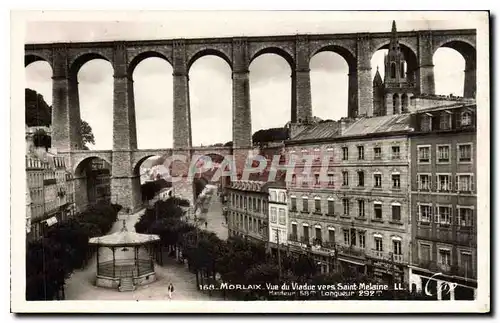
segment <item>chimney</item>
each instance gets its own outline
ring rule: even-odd
[[[347,127],[347,124],[345,118],[341,118],[343,119],[340,119],[340,123],[339,134],[342,135],[343,135]]]

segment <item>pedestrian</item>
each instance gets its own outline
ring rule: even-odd
[[[174,291],[174,287],[172,283],[170,283],[167,289],[168,291],[168,296],[171,301],[172,298],[172,294]]]
[[[207,224],[208,224],[206,220],[205,222],[205,227],[207,230]]]

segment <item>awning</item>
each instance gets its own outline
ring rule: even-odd
[[[46,220],[45,221],[48,227],[49,225],[49,227],[57,223],[58,222],[56,217],[54,216]]]
[[[349,259],[345,259],[339,258],[340,261],[347,262],[361,266],[365,266],[365,263],[354,261]]]

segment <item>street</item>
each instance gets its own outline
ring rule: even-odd
[[[196,285],[196,279],[195,275],[189,272],[185,265],[177,264],[174,259],[168,259],[164,266],[155,265],[157,281],[145,286],[139,286],[134,292],[120,292],[116,289],[108,289],[95,286],[96,262],[95,256],[83,270],[76,270],[66,282],[65,293],[67,300],[168,300],[167,286],[172,283],[175,289],[172,300],[218,300],[197,290]],[[142,210],[137,213],[120,218],[114,225],[109,234],[120,231],[122,227],[122,219],[126,219],[127,229],[135,232],[134,225],[145,210]],[[101,251],[101,255],[110,255],[110,253]]]

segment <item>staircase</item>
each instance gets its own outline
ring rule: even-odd
[[[135,286],[133,282],[133,278],[131,277],[124,277],[126,278],[121,278],[120,281],[119,290],[120,292],[133,291],[135,290]]]

